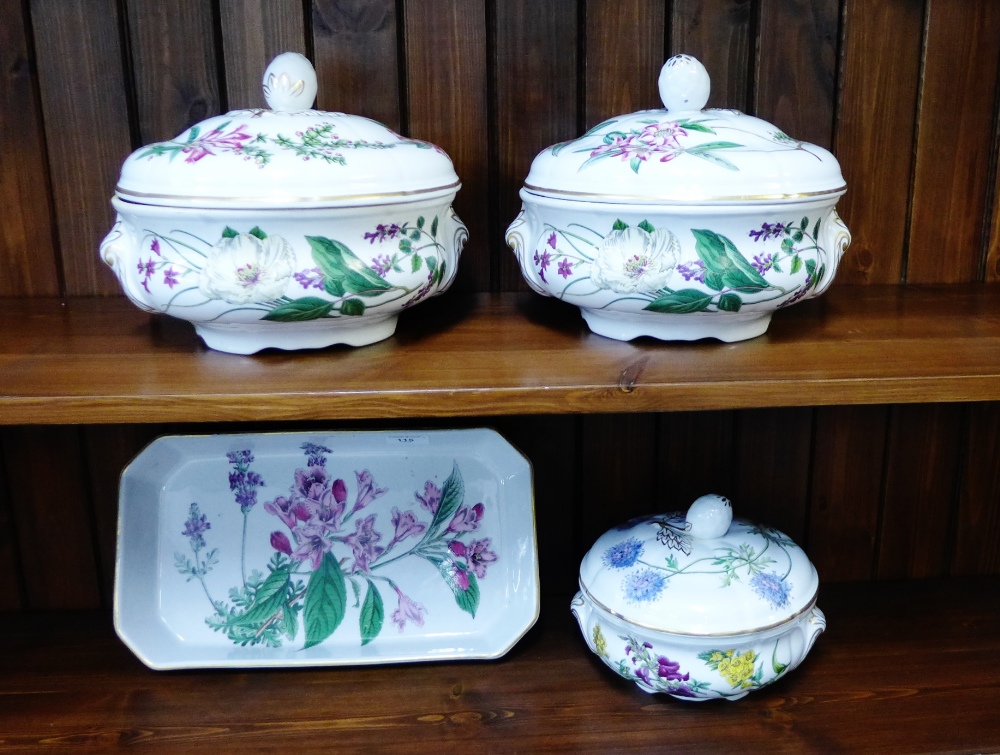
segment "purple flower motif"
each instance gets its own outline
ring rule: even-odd
[[[553,250],[556,249],[557,244],[557,240],[556,233],[552,232],[548,238],[547,243]]]
[[[684,263],[677,266],[677,271],[683,276],[686,281],[694,280],[704,284],[706,269],[705,263],[700,260],[696,260],[688,263]]]
[[[291,556],[292,552],[291,544],[287,536],[283,532],[275,531],[270,534],[270,545],[276,550],[286,555]]]
[[[319,290],[323,290],[325,283],[325,277],[319,268],[313,268],[294,273],[293,278],[305,289],[314,288]]]
[[[234,468],[229,475],[230,490],[235,492],[235,498],[244,513],[248,512],[257,502],[257,488],[266,485],[259,474],[249,469],[249,465],[253,462],[254,458],[250,450],[245,449],[238,452],[227,452],[227,459]]]
[[[603,560],[605,564],[613,568],[627,568],[633,566],[641,555],[643,550],[643,545],[639,539],[632,537],[611,547],[604,553]]]
[[[254,138],[251,134],[245,132],[246,124],[241,124],[228,133],[223,132],[220,128],[216,128],[199,138],[190,140],[182,150],[182,153],[187,154],[185,162],[194,163],[209,155],[216,155],[212,150],[241,152],[245,146],[245,142]]]
[[[657,659],[658,669],[658,676],[669,682],[689,681],[690,677],[690,673],[680,674],[680,667],[679,663],[671,661],[665,656],[661,656]]]
[[[389,225],[377,224],[375,232],[366,232],[363,237],[373,245],[377,239],[380,243],[388,239],[393,239],[400,235],[402,229],[397,224],[393,223]]]
[[[466,532],[479,530],[479,522],[482,518],[485,510],[483,503],[478,503],[472,507],[460,506],[454,515],[448,527],[448,532]]]
[[[764,274],[773,267],[773,255],[769,253],[767,253],[760,255],[754,255],[754,261],[750,264],[762,275]]]
[[[324,555],[332,550],[333,542],[326,537],[322,528],[311,528],[303,527],[298,531],[301,538],[300,546],[290,555],[295,560],[301,562],[308,560],[314,571],[320,567]]]
[[[206,515],[200,513],[197,503],[191,503],[189,510],[189,516],[185,523],[185,527],[181,534],[190,539],[191,546],[193,550],[198,551],[205,545],[204,536],[204,532],[211,528],[210,524],[207,520]]]
[[[541,253],[536,251],[534,258],[534,262],[539,268],[539,274],[542,281],[547,282],[545,275],[545,271],[551,262],[551,253],[547,250]]]
[[[631,602],[636,603],[649,602],[657,598],[666,586],[665,578],[663,574],[655,570],[647,568],[629,574],[625,579],[623,587],[626,599]]]
[[[388,254],[373,257],[371,268],[378,276],[383,277],[392,270],[392,261]]]
[[[321,466],[311,466],[307,469],[295,469],[295,480],[292,491],[297,497],[315,501],[319,501],[328,488],[330,478],[325,468]]]
[[[485,538],[482,540],[472,541],[466,549],[466,556],[469,566],[479,579],[485,578],[488,565],[495,563],[498,559],[497,554],[489,549],[491,542],[491,538]]]
[[[150,250],[158,256],[161,256],[160,245],[159,239],[155,238],[151,241]]]
[[[754,230],[749,232],[749,236],[755,241],[765,241],[771,238],[777,237],[785,233],[788,227],[781,223],[771,224],[764,222],[759,230]]]
[[[393,539],[389,546],[390,547],[410,536],[418,536],[424,533],[426,529],[426,525],[417,520],[415,514],[411,511],[401,513],[397,507],[393,507],[392,512],[391,521],[395,530]]]
[[[302,449],[307,456],[307,465],[310,467],[325,467],[326,463],[326,458],[324,454],[328,453],[332,453],[331,449],[321,445],[306,442],[301,445]]]
[[[788,606],[790,593],[792,586],[786,580],[771,572],[760,572],[752,577],[750,584],[753,590],[775,608],[784,608]]]
[[[177,272],[172,267],[167,269],[164,273],[164,284],[172,289],[179,281],[177,276]]]
[[[349,535],[343,541],[351,546],[355,560],[352,571],[370,573],[371,565],[386,549],[377,545],[382,538],[382,534],[374,530],[376,515],[372,515],[356,521],[356,532]]]
[[[559,260],[558,265],[557,273],[565,279],[571,275],[573,270],[573,263],[564,258]]]
[[[294,502],[286,497],[280,496],[273,501],[264,503],[264,510],[268,513],[278,517],[285,525],[291,529],[295,527],[298,521],[294,511]]]
[[[376,499],[388,492],[388,489],[378,488],[370,472],[367,469],[360,472],[356,472],[358,491],[356,500],[351,512],[352,514],[364,508]]]
[[[436,513],[440,504],[442,494],[442,490],[429,480],[425,483],[424,494],[415,493],[416,500],[420,503],[421,507],[430,512],[432,515]]]
[[[398,627],[400,632],[403,632],[407,621],[411,621],[418,626],[423,626],[424,622],[424,614],[426,610],[422,604],[417,603],[404,594],[400,589],[394,586],[396,592],[398,597],[398,609],[392,613],[391,619]]]

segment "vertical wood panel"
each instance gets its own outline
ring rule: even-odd
[[[74,609],[97,608],[101,603],[98,572],[78,433],[74,428],[19,427],[5,429],[0,436],[7,475],[26,591],[26,607],[34,609]]]
[[[838,283],[900,283],[905,249],[913,143],[922,49],[923,6],[911,0],[885,0],[876,4],[866,0],[847,0],[845,11],[845,36],[843,42],[841,92],[834,146],[848,185],[848,194],[841,200],[839,210],[853,233],[853,240],[837,272]]]
[[[156,0],[126,0],[138,113],[140,138],[143,144],[171,139],[193,125],[222,111],[219,92],[211,6],[202,0],[177,0],[167,3]]]
[[[393,0],[313,0],[312,24],[315,62],[319,79],[318,108],[366,116],[398,131],[402,130],[400,103],[396,9]]]
[[[738,414],[738,469],[737,492],[733,498],[736,515],[780,529],[798,543],[805,543],[812,444],[813,410],[809,408],[780,408],[743,411]]]
[[[303,54],[307,52],[304,14],[302,0],[220,0],[220,18],[225,66],[226,102],[228,109],[239,109],[265,107],[261,82],[264,71],[271,60],[282,52],[297,52]]]
[[[580,549],[583,553],[607,530],[639,515],[661,513],[664,507],[657,495],[658,478],[662,473],[657,467],[656,431],[654,415],[596,415],[581,418],[580,459],[580,485],[578,505]]]
[[[521,204],[518,193],[534,157],[544,148],[579,135],[577,119],[577,7],[575,0],[504,0],[495,4],[495,58],[489,62],[493,66],[495,99],[491,104],[495,115],[494,129],[497,150],[498,234],[502,237],[504,229],[516,216]],[[515,256],[505,247],[495,258],[491,284],[494,290],[527,290]]]
[[[1000,402],[971,406],[967,449],[957,515],[957,535],[951,570],[953,576],[1000,574]]]
[[[584,67],[585,73],[585,128],[590,128],[611,117],[639,110],[662,107],[656,83],[664,60],[665,3],[655,0],[586,0],[585,7],[586,42]]]
[[[734,427],[734,412],[726,411],[708,412],[672,412],[659,415],[658,461],[656,467],[656,481],[657,498],[651,502],[648,513],[675,511],[685,511],[696,498],[709,493],[724,495],[732,499],[737,507],[737,516],[743,516],[742,505],[735,495],[736,469]]]
[[[745,111],[751,108],[749,88],[751,44],[751,24],[752,0],[674,0],[671,25],[670,54],[686,53],[699,59],[705,66],[711,78],[711,92],[707,106],[736,109]]]
[[[929,0],[925,57],[919,117],[914,190],[907,265],[907,281],[913,283],[946,283],[976,280],[979,276],[984,212],[988,186],[995,176],[988,176],[1000,55],[1000,4],[993,2],[950,2],[946,0]]]
[[[487,203],[482,200],[489,194],[489,168],[487,110],[486,12],[485,3],[466,0],[410,0],[404,13],[405,23],[408,122],[411,136],[435,143],[448,153],[463,184],[455,203],[456,212],[468,226],[472,243],[466,247],[460,262],[455,287],[460,290],[488,291],[490,286],[491,249],[501,253],[502,239],[491,239]]]
[[[70,295],[117,294],[121,290],[112,272],[99,259],[98,244],[111,227],[114,216],[109,203],[123,160],[131,151],[116,2],[112,0],[31,0],[30,4],[51,179],[66,293]]]
[[[957,480],[963,407],[955,405],[909,405],[893,407],[890,414],[889,444],[886,462],[887,476],[879,542],[877,577],[882,579],[942,577],[947,574],[949,514]]]
[[[53,296],[59,293],[56,257],[51,224],[51,204],[47,182],[36,79],[28,52],[25,21],[20,0],[0,0],[0,71],[4,72],[0,85],[0,152],[3,156],[3,168],[0,172],[0,204],[3,208],[3,221],[0,225],[0,257],[3,263],[3,273],[0,277],[0,296]]]
[[[990,194],[992,207],[988,209],[988,224],[990,232],[987,242],[985,265],[985,281],[992,283],[1000,282],[1000,95],[998,95],[994,120],[993,163],[992,184]]]
[[[832,142],[838,25],[838,0],[761,0],[758,37],[759,57],[757,62],[755,86],[756,96],[755,109],[757,115],[773,123],[793,137],[829,148]]]
[[[831,581],[866,580],[872,578],[885,451],[885,437],[888,409],[884,407],[853,406],[849,407],[826,407],[817,409],[808,533],[806,549],[819,572],[820,580]]]

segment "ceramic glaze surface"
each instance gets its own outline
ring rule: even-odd
[[[450,207],[459,186],[449,157],[432,145],[400,137],[366,118],[308,110],[317,89],[312,66],[302,55],[286,54],[275,59],[264,74],[264,93],[275,109],[236,112],[205,121],[174,140],[143,147],[126,160],[113,205],[118,214],[115,225],[101,245],[101,259],[113,269],[128,297],[142,309],[191,321],[208,347],[246,355],[266,348],[297,349],[343,344],[361,346],[392,336],[400,312],[450,287],[468,231]]]
[[[802,550],[779,530],[733,518],[731,503],[722,496],[710,495],[697,499],[687,512],[643,517],[604,533],[585,556],[580,569],[580,591],[571,606],[591,650],[620,675],[649,692],[664,692],[683,699],[738,698],[777,679],[800,663],[825,627],[825,618],[815,604],[818,588],[817,572]]]
[[[538,608],[537,560],[533,521],[530,466],[499,436],[488,429],[407,433],[379,432],[167,437],[156,440],[126,470],[122,478],[114,621],[119,634],[144,662],[155,668],[341,664],[494,657],[504,654],[536,619]]]
[[[624,341],[645,335],[667,340],[693,340],[706,337],[735,342],[764,333],[775,310],[821,293],[831,282],[851,236],[833,208],[846,189],[837,159],[824,149],[792,139],[768,123],[733,111],[700,110],[708,91],[707,75],[700,63],[685,55],[668,60],[660,76],[664,102],[689,109],[638,112],[606,121],[578,139],[546,149],[536,158],[520,193],[524,208],[507,230],[507,240],[517,256],[525,279],[534,290],[577,305],[593,332]]]

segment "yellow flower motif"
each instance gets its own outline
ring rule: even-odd
[[[718,668],[720,674],[731,686],[746,688],[753,686],[752,677],[754,673],[754,668],[757,657],[755,651],[750,650],[742,654],[735,654],[733,650],[726,653],[727,658],[719,663]]]
[[[724,657],[722,653],[718,651],[713,651],[708,662],[717,664],[721,662]]]
[[[607,657],[607,647],[606,640],[599,625],[594,624],[593,637],[596,653],[600,656]]]

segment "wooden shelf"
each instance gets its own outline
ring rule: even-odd
[[[605,668],[586,648],[562,598],[544,604],[541,622],[504,658],[497,661],[369,667],[253,671],[156,672],[146,669],[114,636],[108,614],[27,614],[8,624],[0,654],[0,748],[55,748],[72,744],[79,751],[103,752],[125,744],[176,752],[218,751],[237,747],[298,751],[327,748],[333,752],[442,752],[460,748],[482,752],[618,751],[633,750],[684,752],[980,752],[1000,749],[1000,667],[993,661],[1000,647],[996,629],[1000,616],[993,583],[987,580],[826,585],[819,598],[830,625],[802,666],[779,683],[736,702],[720,701],[696,705],[643,693]]]
[[[977,401],[1000,399],[1000,286],[955,286],[939,287],[835,287],[820,298],[777,313],[766,335],[743,343],[666,344],[645,339],[625,344],[588,333],[575,308],[534,294],[448,295],[403,314],[395,337],[365,348],[336,347],[319,351],[234,356],[206,350],[188,323],[143,313],[123,299],[0,300],[0,422],[7,424],[334,419],[621,412],[842,404]]]

